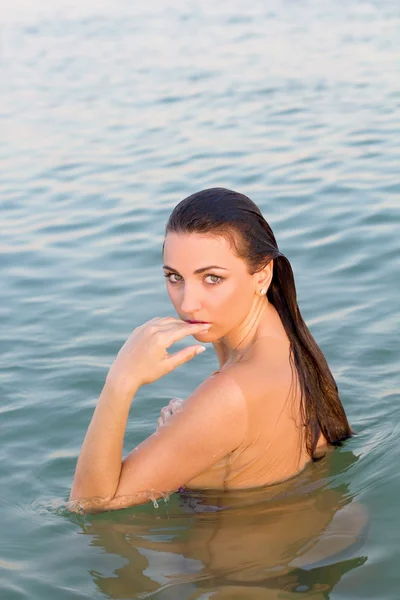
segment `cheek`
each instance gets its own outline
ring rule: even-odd
[[[174,304],[175,306],[176,296],[176,295],[172,289],[171,291],[171,286],[167,284],[167,286],[166,287],[169,298],[173,305]]]
[[[246,315],[251,307],[252,299],[251,288],[248,282],[239,281],[222,283],[220,286],[215,286],[215,289],[206,290],[202,296],[201,303],[205,312],[202,316],[208,318],[218,324],[230,323],[233,321],[241,321]],[[182,292],[179,286],[167,285],[167,293],[177,313],[179,314],[182,297]],[[201,341],[212,333],[204,334],[198,339]]]
[[[181,303],[179,294],[173,293],[169,295],[173,307],[178,317],[182,319],[185,318],[182,312],[181,307]]]
[[[247,314],[251,307],[252,301],[251,286],[244,284],[235,282],[237,283],[227,286],[221,285],[221,288],[213,299],[213,304],[220,317],[223,322],[241,319]]]

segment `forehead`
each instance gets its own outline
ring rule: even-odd
[[[227,268],[238,266],[238,263],[244,264],[242,260],[236,256],[228,240],[223,237],[217,237],[209,234],[187,233],[168,233],[165,239],[163,259],[165,263],[172,267],[179,269],[180,265],[191,265],[194,269],[203,266],[215,264]]]

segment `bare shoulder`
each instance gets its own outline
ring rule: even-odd
[[[223,374],[217,373],[206,380],[192,393],[182,405],[168,420],[165,426],[161,427],[131,452],[124,460],[117,495],[125,496],[148,490],[175,490],[209,469],[217,462],[232,452],[242,444],[247,431],[247,411],[242,391],[235,381]]]
[[[233,415],[243,418],[245,415],[246,406],[244,393],[242,388],[234,377],[230,377],[223,370],[219,370],[210,376],[193,391],[184,403],[185,411],[193,410],[197,412],[198,410],[205,411],[212,411],[214,414],[220,412],[226,415],[226,411]]]
[[[275,338],[262,338],[249,350],[240,362],[224,366],[221,371],[234,381],[241,389],[246,399],[257,398],[265,398],[270,396],[275,399],[277,394],[287,394],[293,382],[293,371],[290,362],[290,347],[288,341]]]

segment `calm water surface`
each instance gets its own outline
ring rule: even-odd
[[[399,263],[400,6],[397,0],[313,2],[233,0],[229,2],[161,0],[152,3],[39,0],[34,4],[19,0],[0,7],[1,92],[0,97],[1,302],[0,600],[136,599],[183,600],[326,598],[339,599],[399,599],[400,398],[398,333]],[[282,251],[291,259],[296,276],[300,305],[336,376],[346,410],[357,435],[343,447],[287,483],[247,493],[177,495],[146,506],[93,516],[70,515],[65,508],[78,452],[110,362],[132,329],[152,317],[173,314],[163,285],[160,250],[165,222],[173,206],[190,192],[216,185],[238,189],[256,200],[275,231]],[[173,396],[186,397],[217,365],[212,349],[162,380],[140,390],[132,406],[125,447],[126,452],[154,431],[159,411]]]

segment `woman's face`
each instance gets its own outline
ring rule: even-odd
[[[249,274],[246,263],[235,255],[228,241],[222,237],[215,237],[207,234],[187,233],[168,233],[165,240],[164,251],[164,272],[167,282],[167,291],[177,313],[182,320],[211,323],[210,331],[195,337],[201,341],[210,342],[219,340],[240,326],[249,314],[254,303],[256,288],[254,276]]]

